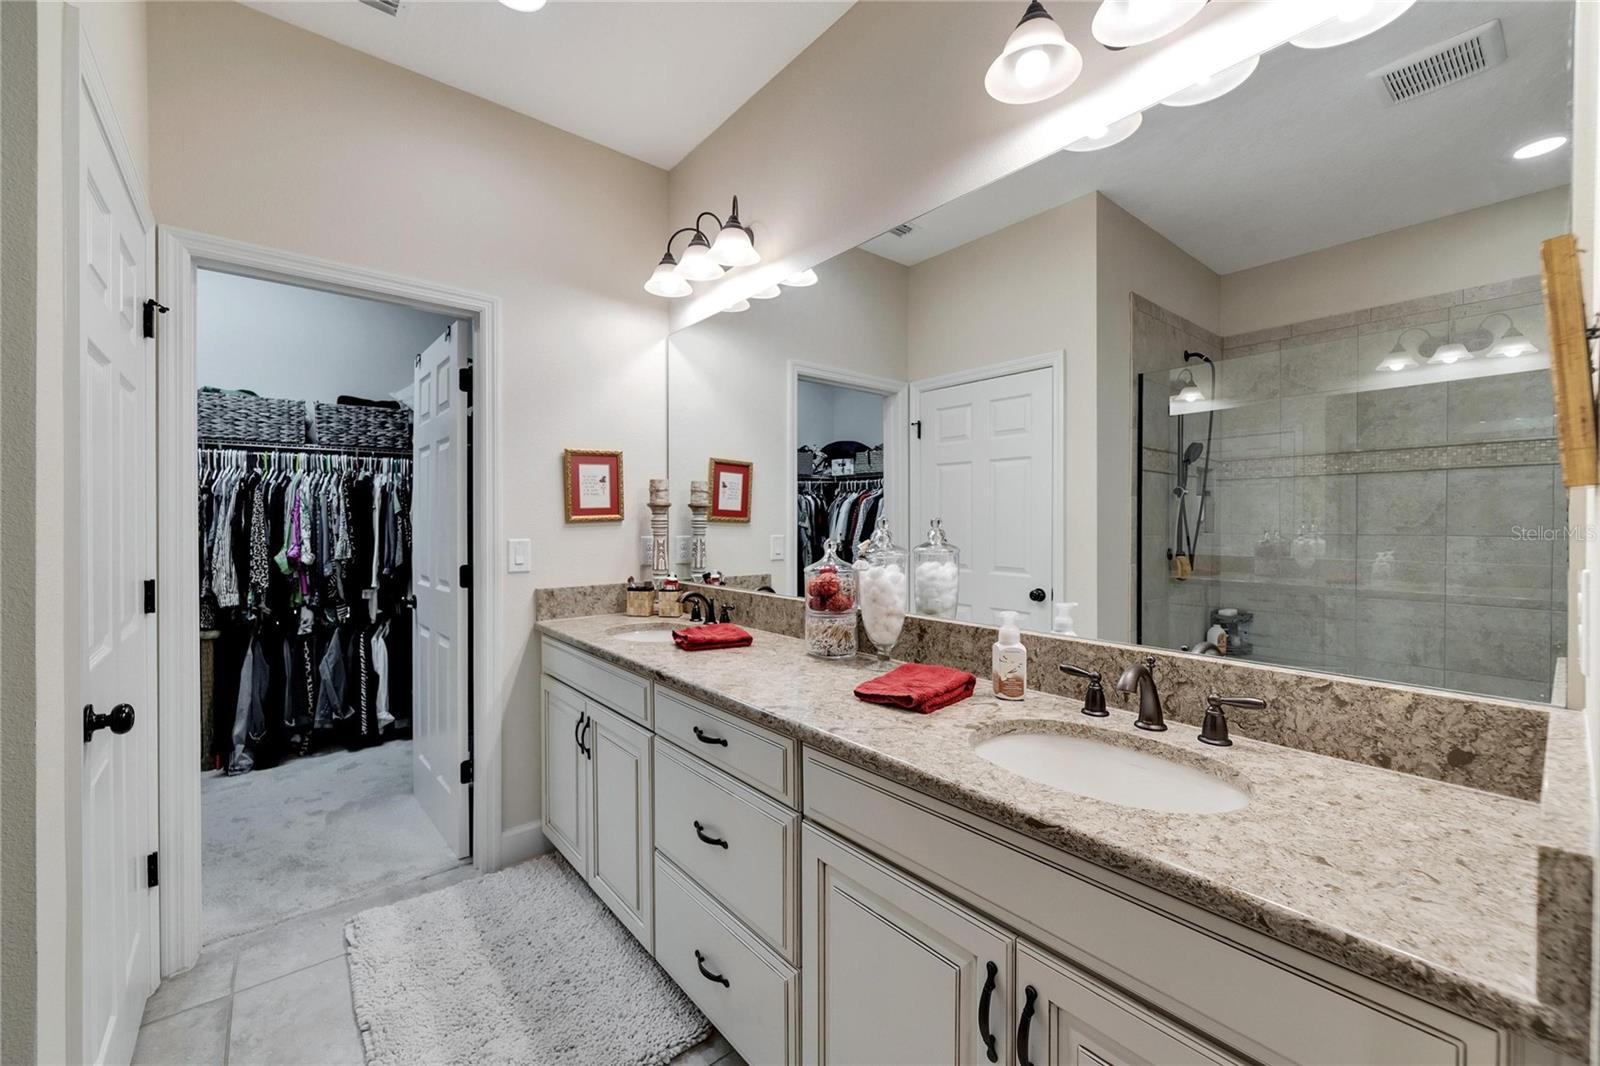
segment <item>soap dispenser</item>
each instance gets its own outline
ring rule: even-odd
[[[1001,619],[998,639],[992,647],[992,687],[996,697],[1005,700],[1023,700],[1026,688],[1026,648],[1021,642],[1018,624],[1019,612],[1007,610],[998,612]]]

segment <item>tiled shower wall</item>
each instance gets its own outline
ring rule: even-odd
[[[1214,608],[1235,607],[1255,614],[1249,633],[1257,661],[1514,698],[1547,701],[1566,636],[1566,510],[1554,442],[1548,364],[1530,355],[1527,371],[1389,388],[1404,376],[1375,370],[1405,330],[1419,327],[1435,337],[1458,336],[1501,311],[1542,351],[1547,347],[1538,277],[1529,277],[1222,339],[1217,398],[1234,406],[1217,411],[1211,433],[1209,499],[1191,580],[1173,580],[1166,562],[1177,514],[1173,494],[1182,447],[1205,436],[1205,416],[1189,415],[1180,427],[1168,409],[1171,360],[1173,316],[1136,298],[1133,309],[1136,365],[1145,372],[1141,453],[1141,642],[1176,647],[1203,640]],[[1281,558],[1301,535],[1321,542],[1317,558]],[[1191,363],[1203,388],[1208,384],[1203,366]],[[1457,364],[1465,375],[1482,363]]]

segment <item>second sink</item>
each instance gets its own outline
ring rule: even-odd
[[[672,631],[681,625],[677,623],[643,623],[633,625],[617,627],[607,630],[607,635],[623,641],[635,643],[672,643]]]
[[[973,749],[983,759],[1028,779],[1083,796],[1129,807],[1167,813],[1214,814],[1243,809],[1250,801],[1249,793],[1234,783],[1194,766],[1139,749],[1066,732],[1016,731],[977,740]]]

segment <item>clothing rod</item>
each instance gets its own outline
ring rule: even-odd
[[[319,455],[347,455],[351,456],[411,459],[413,452],[409,449],[378,448],[307,444],[299,445],[270,445],[208,439],[203,439],[198,443],[201,450],[218,451],[229,451]]]

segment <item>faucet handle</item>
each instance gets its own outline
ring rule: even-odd
[[[1205,698],[1209,709],[1214,708],[1219,709],[1223,706],[1257,709],[1264,709],[1268,705],[1264,699],[1250,697],[1227,697],[1212,693]]]
[[[1233,742],[1230,737],[1224,707],[1229,706],[1255,709],[1264,709],[1267,705],[1263,699],[1248,697],[1226,697],[1213,692],[1206,696],[1206,710],[1198,739],[1203,743],[1215,746],[1231,746]]]
[[[1085,669],[1068,663],[1060,663],[1059,668],[1063,673],[1087,679],[1089,683],[1084,696],[1082,711],[1084,715],[1096,717],[1106,717],[1110,714],[1106,707],[1106,700],[1102,682],[1102,676],[1099,672]]]
[[[719,623],[730,623],[732,613],[737,609],[732,606],[724,603],[721,607],[718,619]]]

